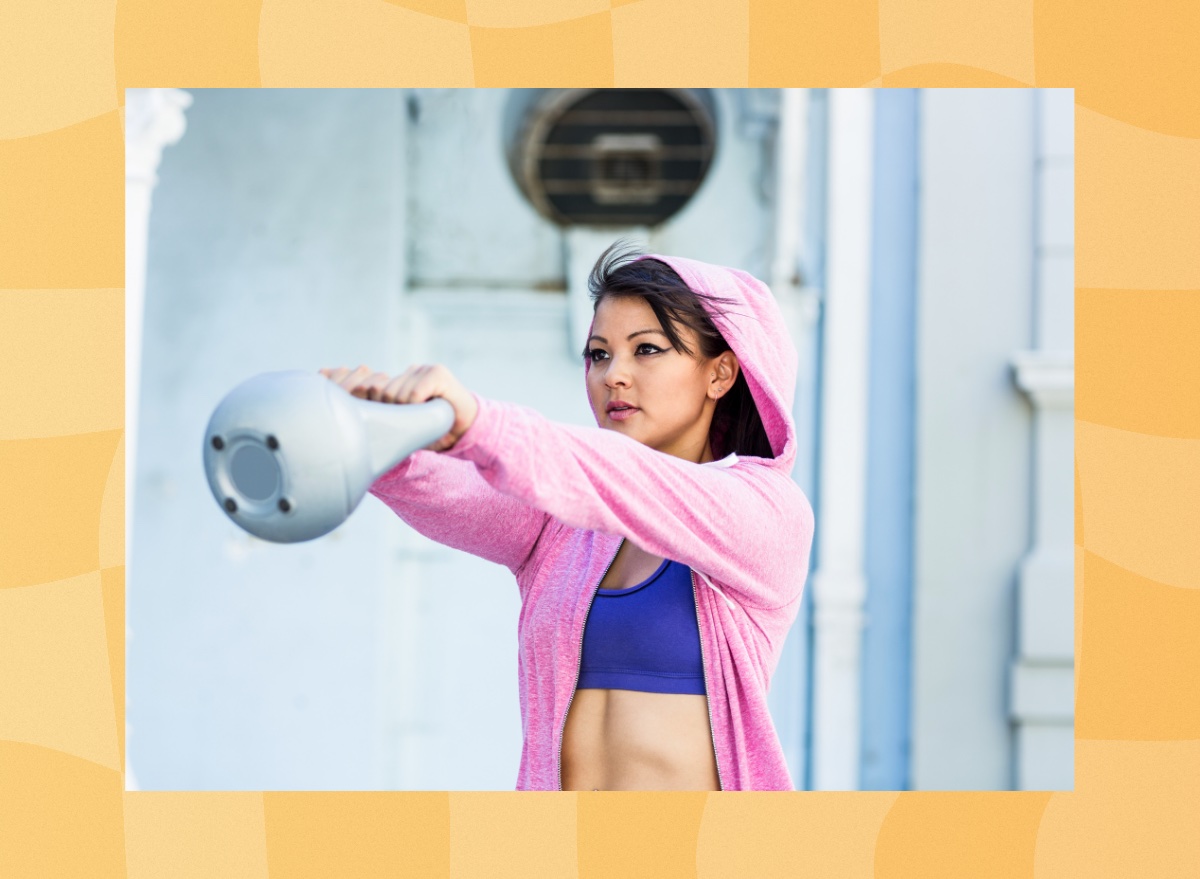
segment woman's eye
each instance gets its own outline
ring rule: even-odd
[[[663,349],[650,343],[641,343],[635,350],[636,353],[650,355],[660,353]],[[585,355],[592,362],[596,362],[600,359],[607,357],[607,352],[602,349],[589,349]]]

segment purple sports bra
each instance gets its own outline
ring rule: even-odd
[[[690,567],[665,558],[655,573],[639,584],[623,589],[598,589],[585,625],[578,688],[612,688],[650,692],[702,695],[706,694],[700,641]]]

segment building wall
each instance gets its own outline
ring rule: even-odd
[[[1033,332],[1034,106],[1031,90],[929,90],[921,93],[921,177],[918,264],[914,587],[911,787],[915,789],[1011,789],[1014,747],[1007,703],[1007,668],[1015,649],[1015,579],[1031,536],[1031,408],[1011,380],[1011,353],[1030,347]]]
[[[514,97],[510,89],[411,89],[406,104],[411,135],[407,160],[409,187],[407,246],[410,253],[410,286],[470,287],[564,290],[565,284],[561,234],[557,226],[537,213],[522,195],[508,168],[503,147],[505,111]]]
[[[242,380],[265,370],[385,363],[392,348],[396,301],[403,277],[402,95],[387,91],[195,90],[185,137],[165,152],[150,225],[135,515],[128,575],[128,752],[143,789],[354,789],[375,787],[382,750],[378,684],[379,624],[390,560],[384,551],[394,516],[365,504],[342,529],[314,543],[278,546],[254,538],[234,526],[214,504],[200,462],[205,423],[224,394]]]

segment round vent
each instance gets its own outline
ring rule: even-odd
[[[657,225],[679,211],[701,185],[714,153],[715,125],[710,97],[690,90],[618,89],[548,90],[532,103],[511,154],[513,168],[521,189],[541,213],[557,223],[609,226]]]

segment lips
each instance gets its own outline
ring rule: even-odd
[[[612,401],[606,408],[606,417],[612,422],[623,422],[632,418],[640,412],[639,408],[631,406],[621,401]]]

